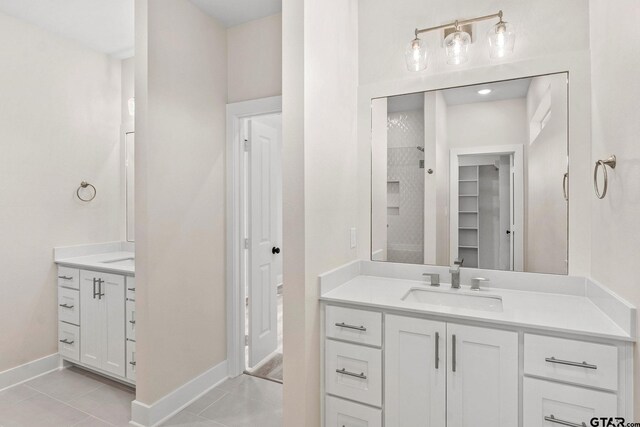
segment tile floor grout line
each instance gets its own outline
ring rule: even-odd
[[[219,398],[212,402],[201,411],[196,414],[197,416],[201,416],[201,414],[214,404],[219,401],[228,394],[230,393],[224,390],[220,390],[224,393]],[[197,402],[197,400],[194,402],[193,403]],[[202,418],[206,418],[208,417],[204,417]],[[212,389],[213,390],[216,388]]]

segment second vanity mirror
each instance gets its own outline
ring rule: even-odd
[[[463,267],[559,274],[568,274],[568,77],[567,72],[512,80],[373,99],[371,104],[372,124],[372,260],[435,265],[451,265],[457,259],[464,259]]]

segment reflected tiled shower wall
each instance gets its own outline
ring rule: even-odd
[[[387,123],[387,219],[388,228],[387,239],[388,243],[387,252],[387,261],[396,262],[422,264],[424,257],[424,213],[424,169],[420,167],[425,154],[417,147],[423,147],[425,135],[424,126],[424,114],[422,109],[410,111],[389,113]]]

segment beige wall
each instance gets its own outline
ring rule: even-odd
[[[349,227],[356,227],[358,198],[357,185],[357,149],[356,128],[357,96],[357,14],[357,0],[330,0],[324,1],[284,0],[283,56],[284,170],[285,252],[284,325],[284,426],[320,426],[320,387],[319,292],[318,275],[356,258],[356,250],[349,247]]]
[[[226,29],[187,0],[136,1],[136,99],[137,103],[136,132],[136,268],[138,295],[136,303],[139,319],[137,400],[150,405],[183,384],[226,359],[225,284],[225,221],[224,217],[225,183],[224,177],[226,80]]]
[[[605,200],[599,200],[592,194],[592,235],[594,243],[592,249],[592,276],[640,308],[640,280],[637,273],[638,257],[640,253],[640,158],[640,123],[637,119],[638,101],[640,97],[640,83],[637,78],[637,71],[640,67],[640,28],[637,24],[640,19],[640,10],[636,1],[626,0],[611,2],[604,0],[591,0],[590,5],[591,21],[592,83],[592,149],[593,163],[614,153],[618,160],[617,168],[609,173],[609,190]],[[635,357],[635,408],[636,420],[640,415],[640,382],[637,369],[640,369],[640,355],[636,344]]]
[[[57,307],[56,268],[53,262],[53,247],[118,240],[124,237],[124,215],[120,182],[120,62],[19,20],[0,13],[0,48],[3,64],[0,68],[0,203],[0,234],[3,243],[0,247],[3,274],[0,284],[0,372],[57,352]],[[76,198],[75,191],[83,179],[97,186],[98,195],[92,203],[83,203]]]
[[[228,66],[228,102],[230,103],[273,96],[282,95],[282,14],[277,14],[245,23],[227,29]]]

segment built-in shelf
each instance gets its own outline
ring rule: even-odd
[[[459,197],[478,197],[478,194],[459,194]]]
[[[476,249],[477,251],[478,247],[476,246],[467,246],[459,245],[458,247],[462,249]]]
[[[461,227],[457,227],[461,230],[478,230],[478,227],[474,227],[460,226]]]
[[[459,211],[460,214],[476,214],[479,212],[475,211]]]
[[[476,179],[459,179],[459,182],[478,182],[478,180]]]

